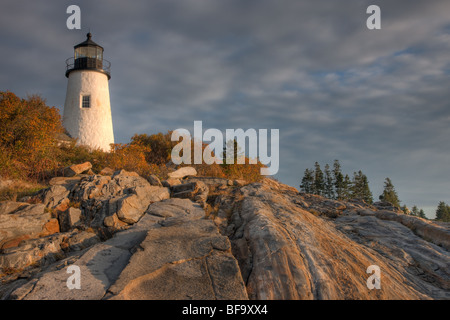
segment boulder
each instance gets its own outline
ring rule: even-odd
[[[133,177],[141,177],[135,172],[129,171],[122,169],[121,170],[115,171],[113,175],[113,178],[118,176]]]
[[[62,175],[65,177],[72,177],[87,171],[92,168],[92,164],[90,162],[86,162],[81,164],[76,164],[66,167],[63,169],[62,170]]]
[[[169,173],[168,175],[170,178],[177,179],[182,179],[188,176],[196,176],[197,174],[197,172],[195,168],[191,167],[184,167],[180,168],[175,171]]]
[[[173,186],[171,189],[171,196],[174,198],[187,198],[192,200],[204,206],[208,197],[209,189],[207,185],[201,181],[197,181],[193,182],[187,183]]]
[[[145,212],[147,208],[149,203],[143,203],[137,195],[131,194],[123,198],[118,202],[117,217],[122,221],[129,224],[132,224],[137,222]]]
[[[241,187],[247,184],[247,181],[242,179],[237,179],[233,181],[233,185],[239,187]]]
[[[162,185],[165,187],[170,188],[176,185],[182,184],[181,183],[180,179],[170,178],[167,179],[162,181]]]
[[[143,201],[144,201],[149,204],[155,202],[161,201],[169,198],[170,196],[170,189],[165,187],[153,186],[138,186],[131,192],[137,195]]]
[[[145,212],[150,204],[156,202],[164,200],[170,197],[169,189],[168,188],[153,186],[137,186],[133,191],[133,193],[126,196],[121,199],[117,202],[117,217],[122,221],[129,224],[132,224],[137,222]]]
[[[42,200],[44,205],[49,208],[55,208],[60,205],[65,201],[67,203],[65,200],[68,196],[70,194],[70,190],[62,184],[56,184],[54,185],[53,185],[49,188],[43,191],[42,196]]]

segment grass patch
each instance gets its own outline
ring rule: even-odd
[[[0,201],[17,201],[23,197],[35,195],[36,193],[45,188],[47,188],[47,186],[37,183],[31,183],[20,181],[14,181],[8,186],[4,188],[0,189]]]

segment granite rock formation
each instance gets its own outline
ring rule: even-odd
[[[134,173],[122,171],[101,175],[79,175],[52,179],[50,187],[19,202],[0,202],[0,266],[1,270],[0,299],[12,299],[255,299],[450,299],[450,224],[433,222],[394,211],[384,204],[368,205],[360,201],[337,201],[300,193],[296,189],[270,179],[248,185],[245,181],[191,176],[194,170],[185,169],[176,183],[161,182],[154,176],[147,180]],[[367,285],[369,277],[368,267],[378,265],[381,275],[381,289],[369,289]],[[68,289],[69,266],[78,266],[81,277],[81,289]]]

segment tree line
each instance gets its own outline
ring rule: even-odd
[[[373,198],[372,193],[370,190],[368,178],[361,170],[354,172],[351,179],[348,174],[342,173],[340,164],[338,160],[335,160],[333,164],[333,168],[330,168],[329,163],[325,165],[324,170],[322,170],[319,163],[315,162],[313,169],[308,168],[304,171],[304,175],[301,181],[300,190],[306,193],[320,195],[330,199],[340,200],[357,199],[365,201],[366,203],[373,204]]]
[[[314,168],[306,168],[300,185],[300,190],[306,193],[320,195],[330,199],[339,200],[359,199],[371,205],[374,201],[367,176],[361,170],[354,172],[352,177],[342,172],[340,164],[338,160],[334,160],[332,169],[329,164],[325,165],[323,170],[318,162],[315,161]],[[427,218],[423,209],[419,209],[415,204],[410,211],[406,205],[402,205],[391,179],[387,177],[384,182],[384,186],[382,194],[378,197],[380,201],[385,201],[400,209],[406,214],[417,216],[423,218]],[[435,220],[446,221],[450,221],[450,207],[443,202],[440,202]]]

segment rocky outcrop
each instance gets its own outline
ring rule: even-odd
[[[234,256],[238,259],[250,299],[439,299],[448,298],[450,283],[449,255],[448,251],[416,235],[411,229],[394,221],[381,220],[375,216],[359,215],[352,204],[344,205],[323,198],[324,207],[320,208],[315,200],[310,206],[305,196],[300,198],[296,191],[286,189],[281,193],[273,187],[270,182],[250,185],[242,188],[236,198],[242,200],[233,204],[230,222],[226,231],[232,243]],[[365,270],[372,264],[380,267],[383,281],[382,290],[368,290],[366,282],[368,275]],[[311,212],[304,209],[305,204],[309,207],[313,206],[316,211]],[[329,214],[331,207],[333,212]]]
[[[375,212],[375,216],[380,219],[385,220],[394,221],[398,222],[407,227],[420,237],[426,240],[443,247],[448,250],[450,250],[450,231],[448,223],[444,223],[438,224],[418,217],[410,216],[404,214],[382,210]]]
[[[22,270],[28,267],[45,267],[72,254],[72,253],[89,247],[101,241],[99,237],[95,233],[83,231],[79,232],[75,230],[71,232],[59,233],[44,237],[33,239],[22,239],[17,246],[2,249],[2,253],[0,256],[0,264],[3,270]]]
[[[212,221],[203,219],[204,214],[198,215],[187,212],[184,205],[178,206],[171,204],[177,210],[172,210],[171,217],[161,221],[158,227],[150,229],[145,238],[140,244],[140,250],[134,254],[114,285],[109,288],[107,298],[112,299],[208,299],[248,299],[237,261],[231,253],[231,246],[228,238],[219,234],[218,230]],[[156,204],[148,212],[171,212],[158,207],[162,206],[167,207],[165,202]]]
[[[28,300],[47,299],[127,299],[247,299],[245,288],[236,259],[232,256],[228,239],[220,234],[212,221],[203,219],[203,210],[197,205],[186,199],[173,199],[154,204],[149,209],[147,215],[131,228],[117,233],[110,239],[92,247],[75,258],[68,259],[52,270],[46,270],[26,283],[10,289],[8,295],[9,299],[24,299]],[[82,278],[81,290],[69,290],[66,285],[67,275],[67,266],[69,259],[71,264],[79,267]]]
[[[32,204],[17,202],[5,201],[0,203],[0,249],[4,249],[18,245],[21,240],[36,238],[43,236],[49,235],[53,233],[59,232],[59,226],[57,221],[50,212],[46,210],[45,205],[41,204]]]
[[[51,186],[30,199],[39,204],[0,202],[0,232],[3,248],[0,254],[1,279],[0,298],[8,299],[273,299],[450,299],[450,226],[402,214],[380,205],[369,205],[361,201],[337,201],[300,193],[295,189],[271,179],[249,184],[244,181],[191,176],[172,185],[153,177],[147,180],[131,172],[119,171],[109,175],[87,175],[52,179]],[[381,289],[368,289],[367,282],[369,277],[368,266],[378,265],[381,273]],[[81,277],[81,289],[71,289],[66,286],[69,266],[78,266]]]
[[[201,181],[196,181],[194,182],[190,182],[174,186],[171,189],[171,196],[175,198],[189,198],[202,205],[203,209],[206,205],[206,202],[208,197],[209,189],[207,185]]]

